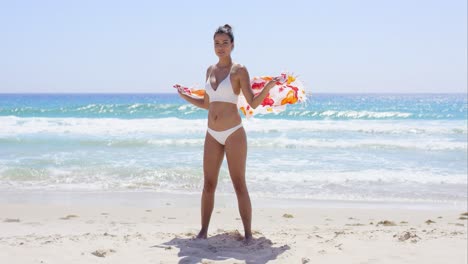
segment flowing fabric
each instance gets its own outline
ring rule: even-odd
[[[247,117],[251,117],[257,114],[279,113],[286,110],[286,104],[292,104],[301,103],[306,101],[306,93],[302,82],[292,75],[287,73],[283,73],[277,77],[279,77],[279,81],[277,81],[274,87],[270,89],[269,94],[264,99],[261,104],[254,109],[250,106],[242,93],[239,96],[238,104],[237,105],[240,111]],[[263,90],[266,83],[274,78],[274,76],[262,76],[260,77],[254,77],[250,83],[254,95],[258,94]],[[172,86],[180,91],[180,92],[193,98],[204,98],[205,93],[205,89],[189,88],[177,84]]]

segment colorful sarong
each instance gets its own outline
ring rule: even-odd
[[[306,93],[303,84],[294,75],[283,73],[278,76],[280,80],[276,82],[276,85],[271,89],[269,93],[264,99],[261,104],[254,109],[247,103],[247,101],[241,92],[237,105],[239,109],[246,117],[250,117],[259,114],[279,113],[285,110],[287,104],[292,104],[301,103],[306,101]],[[254,77],[250,82],[252,90],[255,95],[259,94],[264,88],[265,84],[273,78],[273,76],[264,76],[260,77]],[[189,88],[177,84],[172,86],[184,94],[194,98],[204,98],[205,93],[205,89]]]

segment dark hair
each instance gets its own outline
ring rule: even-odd
[[[232,31],[232,27],[228,24],[223,25],[225,26],[220,26],[215,32],[213,37],[214,37],[218,34],[224,34],[228,35],[232,43],[233,41],[234,43],[234,36]]]

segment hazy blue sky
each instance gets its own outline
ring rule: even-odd
[[[218,26],[229,22],[234,28],[235,40],[234,61],[246,65],[251,75],[275,74],[285,70],[298,74],[311,92],[345,92],[350,93],[375,92],[467,92],[467,0],[362,0],[297,1],[293,0],[273,1],[156,1],[76,0],[46,1],[0,0],[0,92],[173,92],[172,84],[203,85],[207,66],[217,62],[212,43],[213,33]]]

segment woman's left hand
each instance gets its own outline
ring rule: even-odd
[[[276,77],[274,77],[269,81],[265,84],[264,88],[266,89],[270,89],[274,87],[277,83],[278,82],[280,82],[282,80],[280,76]]]

